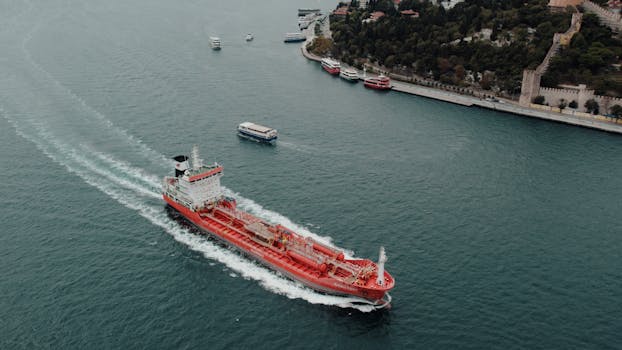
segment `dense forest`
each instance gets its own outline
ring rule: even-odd
[[[519,94],[523,69],[536,67],[546,55],[555,32],[563,32],[568,29],[573,9],[569,8],[564,11],[550,12],[547,6],[548,0],[468,0],[448,10],[427,1],[403,0],[396,9],[391,0],[371,0],[366,10],[356,8],[356,0],[351,6],[351,12],[346,16],[331,16],[331,30],[334,43],[330,48],[331,54],[345,62],[359,67],[366,63],[376,64],[406,74],[414,73],[450,84],[463,86],[476,84],[485,89],[497,88],[511,95]],[[386,15],[374,22],[362,22],[374,11],[383,11]],[[409,9],[419,12],[419,19],[401,15],[400,11]]]
[[[542,78],[542,86],[555,87],[559,84],[586,84],[591,88],[596,90],[597,95],[622,96],[622,73],[612,65],[618,62],[622,52],[622,40],[613,37],[610,29],[599,24],[597,17],[587,13],[583,19],[581,31],[573,37],[570,45],[566,48],[562,48],[558,55],[552,59],[548,71]]]

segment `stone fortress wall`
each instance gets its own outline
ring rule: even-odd
[[[599,104],[599,112],[602,114],[607,114],[612,106],[617,105],[615,104],[622,106],[622,98],[618,98],[606,96],[596,95],[594,94],[594,90],[588,89],[583,83],[582,85],[565,88],[549,88],[543,87],[539,89],[539,95],[544,97],[547,104],[553,107],[559,106],[563,99],[567,106],[572,101],[576,101],[578,106],[577,110],[581,111],[585,111],[585,104],[588,100],[593,99]]]
[[[594,99],[599,105],[599,109],[600,113],[605,114],[609,112],[610,107],[616,104],[622,106],[622,99],[605,96],[595,95],[593,90],[587,89],[585,85],[574,86],[569,88],[552,88],[540,87],[541,76],[546,72],[551,58],[558,52],[560,46],[565,46],[569,45],[573,35],[580,30],[582,15],[576,12],[572,18],[571,24],[568,30],[564,33],[556,33],[553,39],[553,43],[542,63],[538,66],[536,70],[524,70],[519,104],[523,106],[530,106],[534,97],[538,96],[543,96],[548,105],[556,107],[561,103],[562,99],[568,104],[572,101],[576,101],[578,106],[577,111],[586,111],[585,102],[590,99]],[[618,33],[622,32],[622,15],[609,11],[588,0],[550,0],[549,6],[554,7],[560,7],[582,5],[586,11],[596,14],[602,23],[610,27],[613,31]]]

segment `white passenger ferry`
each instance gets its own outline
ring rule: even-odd
[[[264,126],[256,124],[249,122],[245,122],[238,125],[237,131],[239,136],[253,140],[257,141],[270,143],[272,144],[276,142],[278,135],[277,130]]]
[[[344,79],[351,82],[358,82],[359,78],[358,72],[355,69],[351,68],[341,69],[339,76]]]
[[[210,45],[213,50],[220,50],[221,48],[221,43],[220,38],[216,37],[210,37],[209,40]]]

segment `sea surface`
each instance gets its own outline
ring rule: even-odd
[[[334,8],[333,1],[97,0],[0,0],[0,226],[0,349],[417,349],[618,349],[622,347],[622,136],[391,92],[382,94],[332,77],[300,55],[300,44],[283,44],[283,33],[296,30],[297,7]],[[269,221],[285,225],[346,250],[351,256],[377,259],[379,246],[386,246],[387,269],[396,279],[391,310],[372,311],[345,298],[319,294],[268,270],[205,237],[194,234],[167,211],[159,193],[160,179],[174,171],[169,157],[187,153],[197,143],[206,162],[217,161],[225,167],[224,186],[242,208]],[[234,127],[246,120],[278,128],[281,137],[274,148],[237,138]],[[220,36],[224,48],[219,52],[209,49],[208,36]],[[256,37],[251,43],[243,40],[248,32]]]

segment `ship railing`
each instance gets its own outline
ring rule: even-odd
[[[304,238],[296,238],[289,242],[287,249],[292,250],[305,256],[313,260],[318,263],[325,263],[328,265],[333,265],[334,267],[329,273],[332,277],[345,280],[353,276],[356,279],[363,269],[357,265],[352,264],[345,261],[340,261],[321,252],[316,251],[313,247],[314,240],[310,237]],[[331,272],[337,269],[337,267],[350,274],[350,276],[337,276]]]
[[[223,207],[217,207],[218,210],[224,213],[229,216],[247,223],[259,222],[261,220],[249,214],[239,211]]]

